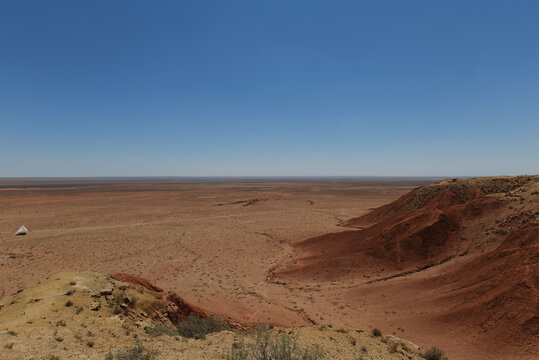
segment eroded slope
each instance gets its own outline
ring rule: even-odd
[[[515,358],[532,358],[538,354],[539,322],[539,226],[537,220],[539,209],[539,176],[534,176],[463,179],[451,179],[417,189],[394,202],[373,210],[368,214],[344,223],[358,229],[325,235],[305,240],[297,245],[294,262],[274,274],[279,277],[295,281],[341,281],[356,284],[357,290],[349,290],[357,297],[368,297],[379,291],[388,298],[391,291],[397,294],[391,304],[418,311],[417,320],[409,318],[408,323],[419,337],[429,335],[421,331],[420,321],[424,327],[444,329],[449,334],[450,329],[459,329],[460,337],[468,337],[467,351],[474,354],[474,347],[481,348],[483,358],[511,355]],[[389,281],[386,287],[371,287],[382,281]],[[447,339],[441,338],[441,343],[448,343]]]

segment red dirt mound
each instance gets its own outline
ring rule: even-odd
[[[418,189],[402,197],[395,202],[377,209],[366,215],[348,222],[353,225],[372,223],[376,219],[376,223],[362,230],[328,234],[306,240],[296,245],[298,253],[297,263],[279,274],[289,276],[331,279],[351,273],[374,273],[384,278],[407,272],[421,270],[444,262],[462,253],[470,251],[470,244],[462,241],[473,222],[487,212],[493,211],[502,205],[498,199],[479,196],[481,192],[475,186],[462,189],[465,197],[448,189],[436,190],[421,207],[416,209],[414,204],[423,201],[412,198],[425,191]]]
[[[517,177],[491,177],[467,179],[464,180],[456,179],[445,180],[431,185],[421,187],[414,190],[391,203],[372,210],[371,212],[362,217],[351,219],[343,223],[344,226],[361,228],[375,224],[396,214],[405,212],[416,209],[421,209],[441,192],[450,193],[453,200],[463,203],[473,200],[485,195],[498,194],[509,194],[519,188],[537,180],[537,176],[519,176]]]
[[[477,358],[520,358],[534,358],[539,351],[539,225],[539,176],[450,180],[416,189],[394,202],[376,209],[364,216],[350,220],[344,224],[361,229],[328,234],[305,240],[295,245],[295,257],[293,262],[273,275],[293,280],[342,280],[347,283],[354,282],[357,289],[354,296],[376,298],[372,293],[383,288],[389,299],[393,290],[396,302],[392,305],[407,304],[401,311],[414,305],[421,309],[419,313],[412,311],[409,325],[417,331],[415,340],[421,342],[421,337],[429,338],[430,334],[421,332],[421,323],[444,334],[460,337],[477,348]],[[454,353],[462,355],[461,348],[451,347],[449,338],[440,340]],[[387,287],[375,282],[388,280]]]
[[[181,321],[186,321],[189,315],[196,315],[202,317],[208,317],[209,315],[206,311],[188,303],[173,291],[165,291],[146,280],[140,277],[135,276],[123,273],[110,275],[114,279],[133,284],[142,286],[151,291],[156,292],[156,297],[159,301],[146,310],[150,317],[154,320],[165,322],[169,321],[175,325]]]

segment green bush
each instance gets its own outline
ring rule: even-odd
[[[145,348],[142,344],[138,343],[133,347],[124,349],[119,351],[114,355],[110,353],[106,356],[105,360],[153,360],[157,354],[157,351],[152,350]]]
[[[231,328],[230,324],[223,320],[217,317],[212,316],[205,318],[194,315],[189,315],[187,322],[179,322],[177,325],[177,330],[179,334],[184,337],[193,338],[204,338],[208,334],[225,330],[229,330]]]
[[[284,333],[280,334],[275,334],[268,328],[257,327],[254,341],[247,344],[243,342],[235,344],[225,355],[225,360],[321,360],[325,359],[323,352],[318,346],[302,349],[299,345],[297,337],[289,335]]]
[[[231,349],[224,354],[226,360],[248,360],[249,358],[249,352],[245,343],[241,342],[239,343],[235,343],[233,344]]]
[[[158,336],[163,335],[174,336],[178,335],[178,332],[174,329],[172,329],[163,324],[159,323],[154,327],[145,327],[144,329],[147,334],[151,336]]]
[[[435,346],[433,346],[422,356],[427,360],[447,360],[447,357],[444,356],[444,352],[440,349]]]

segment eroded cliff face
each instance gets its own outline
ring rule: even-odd
[[[539,239],[539,176],[521,176],[462,179],[451,179],[416,189],[392,203],[373,210],[367,215],[347,221],[344,225],[355,229],[311,238],[297,244],[294,261],[285,267],[275,271],[274,275],[285,279],[307,281],[346,281],[357,284],[368,284],[399,278],[405,281],[413,274],[433,268],[428,278],[419,281],[397,284],[403,288],[416,286],[418,292],[423,292],[428,299],[418,296],[418,303],[428,303],[429,316],[442,326],[463,329],[486,344],[501,349],[500,343],[510,351],[529,356],[539,352],[537,341],[539,334]],[[444,271],[435,271],[436,267],[442,265]]]

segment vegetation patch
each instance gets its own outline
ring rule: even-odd
[[[444,352],[440,349],[435,346],[432,346],[426,353],[422,355],[426,360],[447,360],[447,357],[445,357]]]
[[[120,350],[114,354],[110,353],[106,356],[105,360],[151,360],[155,359],[155,358],[158,353],[157,351],[148,349],[138,342],[134,347],[128,348]]]
[[[208,334],[218,332],[225,330],[230,330],[231,328],[230,324],[222,319],[214,316],[213,315],[209,317],[205,318],[194,315],[189,315],[187,321],[178,323],[177,328],[177,333],[183,337],[194,338],[204,338]]]
[[[178,331],[170,328],[163,324],[159,323],[154,327],[145,327],[144,329],[147,334],[151,336],[161,336],[159,335],[175,336],[179,335]]]
[[[304,348],[300,347],[297,337],[286,333],[276,333],[265,327],[257,327],[254,340],[244,340],[238,343],[234,343],[232,347],[224,355],[226,360],[326,360],[325,356],[322,350],[316,345],[309,348]]]

